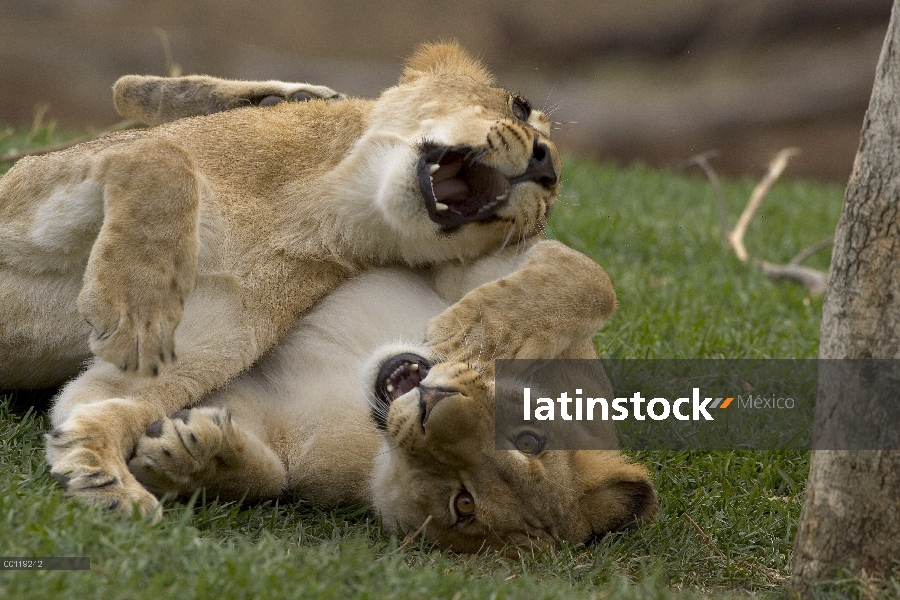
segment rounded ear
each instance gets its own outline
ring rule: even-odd
[[[484,85],[490,85],[494,84],[494,78],[481,62],[470,55],[455,42],[428,44],[420,45],[406,63],[403,74],[399,80],[400,84],[409,83],[422,76],[427,74],[467,76]]]
[[[658,499],[652,482],[647,471],[643,466],[630,462],[619,451],[589,451],[584,450],[576,452],[574,467],[585,487],[583,495],[579,501],[579,508],[583,516],[590,524],[594,535],[600,535],[632,525],[637,519],[652,520],[657,516],[659,509]]]

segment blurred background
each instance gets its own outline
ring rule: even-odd
[[[325,84],[349,94],[371,96],[395,82],[404,59],[419,42],[454,38],[485,60],[503,86],[518,91],[561,123],[553,137],[564,151],[627,164],[638,159],[653,166],[676,167],[694,154],[715,149],[720,153],[712,164],[722,173],[759,175],[775,152],[785,146],[799,146],[804,153],[793,161],[788,174],[844,184],[851,168],[883,38],[890,14],[891,0],[497,0],[411,0],[0,0],[0,123],[21,127],[31,123],[38,105],[50,105],[45,116],[65,128],[102,128],[119,120],[112,106],[110,85],[125,73],[167,74],[167,59],[186,73],[203,73],[232,78],[277,79]]]

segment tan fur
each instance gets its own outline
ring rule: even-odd
[[[261,361],[229,386],[204,400],[201,408],[180,412],[151,426],[128,465],[140,481],[159,494],[187,495],[202,487],[227,499],[297,497],[328,504],[361,503],[373,506],[389,530],[412,532],[430,518],[423,535],[442,547],[459,551],[577,543],[657,513],[656,497],[645,469],[614,451],[543,451],[533,455],[495,448],[492,357],[597,358],[590,336],[612,313],[616,299],[608,277],[600,266],[556,242],[542,241],[521,254],[512,248],[463,267],[452,266],[431,271],[373,270],[343,285],[321,302]],[[393,401],[386,416],[386,431],[376,431],[372,415],[377,371],[388,356],[411,351],[434,363],[420,386]],[[442,345],[463,360],[459,362],[417,342],[430,331],[463,331],[461,341]],[[465,517],[455,513],[454,500],[462,493],[472,494],[475,513]],[[435,393],[444,395],[422,422],[419,400]],[[599,385],[609,386],[601,371],[592,374]],[[597,432],[615,442],[611,430]]]
[[[385,327],[366,328],[366,312],[405,297],[409,310],[391,330],[402,339],[420,340],[426,332],[433,345],[421,350],[461,370],[447,380],[487,410],[491,406],[490,365],[494,356],[594,356],[589,337],[611,313],[615,298],[608,280],[589,259],[546,241],[521,256],[513,249],[534,244],[556,195],[559,161],[544,114],[533,110],[525,122],[516,118],[515,99],[493,83],[484,67],[453,45],[425,46],[410,60],[400,82],[376,100],[342,99],[329,88],[273,82],[233,82],[208,78],[122,78],[114,90],[122,114],[162,125],[154,129],[121,133],[42,158],[24,159],[0,180],[0,307],[0,388],[56,385],[76,373],[92,352],[101,357],[57,396],[46,452],[53,472],[76,497],[115,509],[154,512],[158,502],[133,476],[158,491],[185,492],[203,484],[229,497],[271,497],[291,492],[321,502],[372,502],[390,527],[416,528],[423,509],[438,520],[437,509],[401,505],[392,484],[417,476],[374,432],[358,386],[347,393],[341,355],[356,356],[385,342]],[[451,540],[437,520],[428,537],[460,550],[527,539],[578,540],[653,513],[656,500],[645,471],[615,453],[562,454],[545,468],[546,480],[572,483],[567,509],[549,516],[552,534],[492,520],[490,508],[482,514],[492,534]],[[430,220],[415,173],[423,140],[446,146],[468,145],[478,160],[513,181],[508,198],[495,209],[496,219],[443,229]],[[418,269],[398,286],[370,286],[362,300],[341,304],[347,278],[369,270],[359,282],[385,273],[371,268],[397,264]],[[321,100],[211,113],[273,95],[286,98],[301,90]],[[401,497],[446,506],[424,477]],[[533,518],[499,496],[496,511]],[[479,492],[478,505],[491,507],[493,484]],[[548,492],[521,481],[508,493]],[[540,151],[542,179],[527,179]],[[335,323],[346,327],[344,339],[329,337]],[[259,360],[257,365],[226,388],[221,386]],[[282,389],[296,402],[275,403]],[[530,326],[507,325],[511,314]],[[380,304],[368,301],[371,293],[388,298]],[[552,310],[561,304],[586,311]],[[177,412],[203,401],[205,408]],[[477,472],[492,473],[490,460]]]
[[[283,336],[298,318],[347,278],[376,266],[466,263],[506,244],[515,244],[539,235],[558,190],[559,156],[549,137],[549,121],[539,110],[523,119],[516,100],[505,90],[487,85],[484,68],[454,45],[426,46],[413,57],[401,83],[374,100],[287,102],[265,108],[252,106],[208,115],[210,91],[240,101],[276,92],[286,96],[295,89],[290,85],[186,78],[163,83],[157,78],[125,78],[114,91],[121,111],[156,122],[200,113],[150,129],[121,132],[47,156],[22,159],[0,181],[0,389],[59,385],[95,354],[100,359],[62,392],[54,406],[47,453],[53,472],[76,497],[129,511],[131,501],[148,513],[157,500],[135,481],[124,464],[148,424],[194,403],[247,368]],[[508,182],[509,193],[489,207],[496,218],[448,228],[437,225],[424,200],[418,168],[424,141],[443,147],[471,146],[467,158],[499,173]],[[159,88],[184,90],[183,101],[175,102]]]
[[[114,87],[114,104],[122,116],[150,125],[158,125],[191,116],[204,115],[259,104],[266,101],[290,101],[298,96],[328,100],[343,100],[344,96],[327,87],[307,84],[296,84],[277,81],[256,82],[232,81],[198,75],[174,78],[145,76],[124,76],[117,81]]]

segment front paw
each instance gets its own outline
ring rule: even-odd
[[[562,319],[546,315],[529,315],[520,308],[519,299],[521,295],[515,292],[507,292],[506,287],[495,281],[478,288],[478,294],[465,297],[428,322],[426,334],[429,345],[436,354],[449,361],[462,362],[480,369],[490,367],[486,364],[498,359],[526,359],[549,358],[555,356],[572,341],[565,330],[557,323]]]
[[[223,409],[204,408],[178,411],[169,417],[152,423],[138,443],[136,450],[128,465],[129,469],[139,481],[150,489],[161,494],[183,495],[203,486],[202,478],[211,476],[216,470],[218,461],[222,460],[221,456],[227,429],[231,427],[230,415]]]
[[[156,497],[139,484],[131,474],[117,461],[81,444],[87,439],[87,435],[79,434],[77,428],[63,429],[58,428],[51,431],[46,437],[48,458],[51,462],[51,476],[66,490],[66,494],[82,502],[124,514],[131,514],[135,511],[155,522],[161,518],[161,506]]]
[[[175,331],[183,316],[183,305],[190,288],[164,276],[155,277],[147,272],[143,281],[129,280],[116,272],[109,282],[103,282],[99,277],[88,278],[78,298],[79,311],[91,326],[90,348],[94,354],[127,372],[145,376],[157,376],[161,370],[175,361]]]
[[[466,363],[477,363],[479,358],[492,360],[495,354],[495,346],[499,339],[486,336],[485,319],[490,318],[466,299],[462,299],[428,322],[426,333],[426,338],[432,351],[443,360]]]

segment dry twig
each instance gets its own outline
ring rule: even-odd
[[[418,529],[405,537],[400,545],[392,552],[384,556],[390,556],[401,552],[412,545],[419,536],[424,533],[426,527],[432,520],[434,516],[429,515]]]
[[[703,542],[715,553],[722,558],[729,562],[730,560],[718,547],[712,537],[705,533],[701,527],[685,512],[681,516],[690,523],[696,531]]]
[[[173,54],[172,52],[167,33],[161,28],[154,28],[154,31],[158,37],[162,46],[164,54],[166,66],[166,72],[169,77],[180,77],[182,73],[182,68],[180,64],[174,62]]]
[[[743,240],[750,223],[773,184],[783,172],[791,158],[798,154],[799,150],[795,148],[788,148],[780,151],[771,162],[767,173],[754,189],[734,228],[729,230],[725,201],[719,180],[707,159],[715,154],[708,152],[694,156],[686,164],[697,164],[709,178],[717,197],[726,246],[732,249],[739,260],[747,262],[749,255],[744,245]],[[817,252],[831,244],[830,237],[802,250],[787,264],[779,265],[760,260],[754,261],[755,266],[772,279],[787,279],[804,285],[810,293],[816,295],[824,293],[827,285],[827,274],[815,269],[802,266],[801,263]]]
[[[825,292],[827,285],[827,275],[821,271],[800,265],[791,263],[784,265],[773,264],[762,260],[758,260],[754,262],[760,270],[771,279],[785,279],[799,283],[805,286],[810,293],[814,295],[819,295]]]
[[[833,236],[828,237],[808,247],[803,249],[794,256],[788,264],[793,265],[797,265],[801,264],[806,260],[818,252],[832,245],[833,243]]]
[[[140,126],[142,124],[132,120],[123,120],[105,129],[94,135],[82,136],[67,142],[52,144],[26,150],[10,152],[0,156],[0,163],[14,162],[27,156],[40,155],[66,149],[73,146],[113,132]],[[174,61],[168,36],[165,31],[159,28],[154,29],[160,41],[164,54],[167,76],[172,77],[179,77],[182,73],[182,67]],[[35,116],[29,136],[29,140],[35,136],[43,123],[43,118],[50,105],[41,104],[37,107]],[[10,129],[5,132],[0,133],[0,140],[12,134]]]
[[[749,257],[743,243],[743,239],[750,222],[753,218],[767,193],[786,167],[790,158],[799,154],[799,150],[795,148],[788,148],[780,151],[771,162],[767,173],[754,189],[749,200],[732,231],[728,235],[729,243],[740,261],[746,262]]]
[[[710,150],[694,156],[686,161],[686,165],[695,164],[703,170],[710,182],[712,186],[718,202],[720,221],[720,226],[723,238],[723,244],[729,245],[728,236],[729,226],[727,208],[724,192],[719,179],[715,171],[709,163],[709,159],[718,156],[719,152],[716,150]]]

